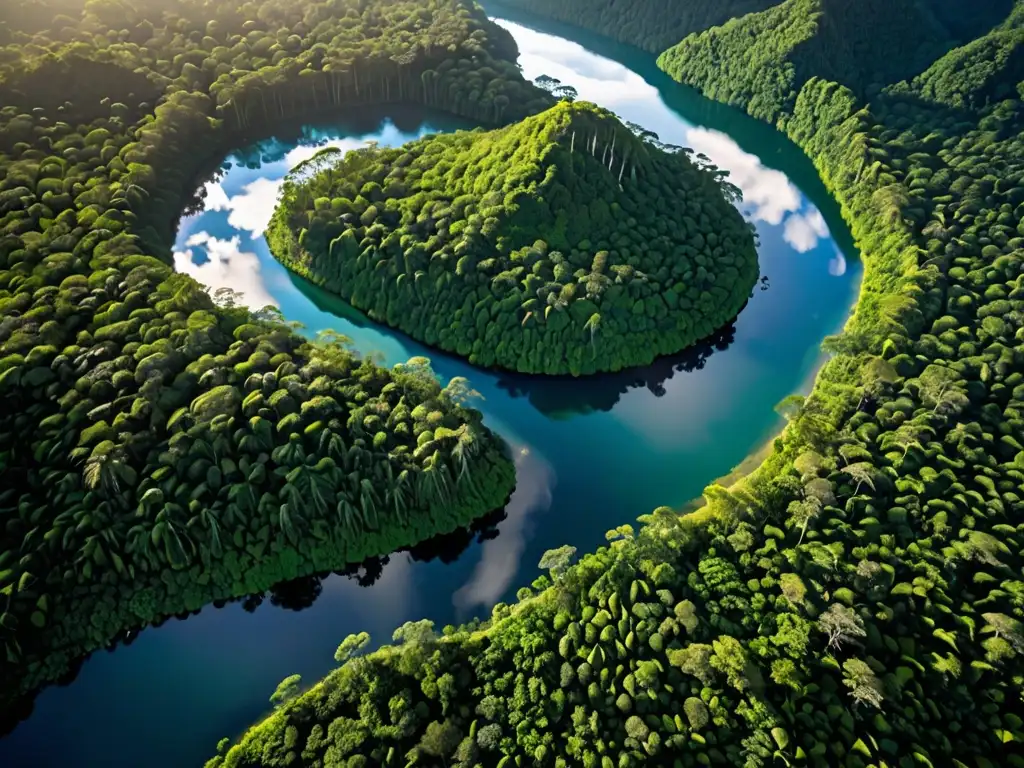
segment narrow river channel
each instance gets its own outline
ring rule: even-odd
[[[260,600],[237,602],[141,632],[131,643],[90,657],[72,683],[42,691],[31,716],[0,742],[0,765],[10,768],[181,768],[201,765],[221,736],[233,736],[262,715],[277,681],[295,672],[311,683],[330,669],[336,644],[350,632],[367,630],[376,644],[387,642],[396,625],[427,617],[439,627],[487,613],[538,575],[537,562],[546,549],[568,543],[586,552],[600,546],[606,530],[662,505],[681,506],[763,444],[781,425],[772,407],[787,394],[807,388],[820,359],[819,342],[840,329],[855,298],[861,272],[849,235],[808,159],[772,129],[675,85],[655,69],[652,56],[568,28],[517,17],[492,5],[489,12],[516,37],[526,77],[547,74],[575,87],[580,95],[658,133],[662,141],[691,147],[727,170],[744,195],[743,212],[758,227],[761,271],[765,277],[736,322],[709,344],[641,371],[589,380],[540,380],[479,371],[374,324],[287,272],[272,259],[261,236],[285,173],[326,143],[351,149],[372,141],[395,146],[422,134],[464,127],[443,116],[399,108],[303,130],[301,137],[263,142],[228,159],[221,177],[207,186],[206,211],[181,221],[175,264],[211,288],[232,288],[252,308],[273,304],[312,335],[327,328],[350,336],[356,349],[390,365],[416,355],[429,355],[440,377],[466,376],[483,397],[477,404],[490,424],[512,444],[518,458],[518,487],[503,517],[488,533],[388,557],[377,570],[302,582]]]

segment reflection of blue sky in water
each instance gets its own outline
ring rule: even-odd
[[[241,292],[248,306],[277,305],[289,320],[302,322],[310,334],[330,328],[351,336],[360,352],[375,354],[389,364],[427,353],[441,377],[466,376],[485,399],[478,404],[489,426],[530,452],[519,458],[517,489],[495,539],[470,546],[455,563],[414,561],[408,553],[394,554],[372,588],[343,577],[326,578],[320,600],[299,614],[265,605],[250,615],[235,604],[141,633],[134,645],[91,657],[72,686],[43,691],[33,718],[0,743],[0,765],[33,768],[63,765],[169,768],[200,764],[220,737],[238,732],[262,714],[266,698],[284,675],[300,673],[309,681],[329,671],[336,646],[349,632],[369,631],[377,644],[388,640],[397,624],[426,617],[441,626],[487,610],[533,579],[543,550],[567,543],[587,552],[603,544],[603,532],[663,504],[682,504],[734,465],[779,427],[771,406],[806,383],[818,358],[819,340],[840,328],[855,295],[859,264],[842,258],[824,223],[840,221],[833,205],[822,214],[781,171],[766,166],[757,153],[782,169],[813,173],[804,155],[748,142],[741,148],[724,132],[693,124],[666,106],[660,93],[625,66],[564,40],[503,22],[517,38],[528,77],[546,73],[578,88],[581,94],[658,133],[664,142],[691,146],[731,172],[731,181],[744,191],[743,211],[760,231],[760,263],[772,286],[765,292],[755,289],[727,350],[710,355],[699,370],[647,377],[640,386],[607,389],[597,380],[550,383],[477,370],[460,361],[431,351],[327,301],[322,309],[315,291],[301,288],[270,255],[260,234],[270,217],[284,174],[320,147],[274,144],[271,160],[258,169],[234,165],[220,181],[207,187],[207,211],[182,221],[175,249],[175,265],[212,289],[226,287]],[[334,127],[309,133],[316,143],[354,149],[371,139],[390,146],[452,125],[452,120],[433,115],[423,122],[398,113],[375,128],[365,111],[361,129]],[[540,407],[554,399],[560,408]]]
[[[554,476],[550,466],[543,457],[526,447],[515,448],[516,457],[517,487],[505,510],[508,518],[500,525],[500,536],[481,545],[481,556],[470,579],[453,595],[454,605],[462,611],[471,611],[479,607],[489,609],[505,596],[519,569],[526,542],[531,512],[547,509],[551,505]]]
[[[497,23],[513,32],[520,49],[520,62],[524,75],[531,79],[546,74],[576,88],[581,99],[595,102],[611,110],[624,119],[638,123],[658,134],[663,142],[694,148],[695,153],[703,153],[719,167],[730,171],[730,181],[742,190],[744,197],[742,209],[750,220],[775,226],[783,224],[785,241],[801,254],[815,248],[820,240],[829,238],[828,229],[819,211],[807,201],[781,171],[766,168],[756,156],[745,152],[726,133],[682,124],[677,115],[665,105],[656,89],[620,63],[598,56],[574,42],[536,31],[510,21],[498,19]]]
[[[658,91],[626,67],[565,40],[501,20],[516,36],[526,77],[548,74],[575,86],[583,99],[592,99],[658,133],[662,141],[689,146],[729,172],[731,181],[744,192],[742,212],[758,226],[762,269],[772,281],[769,294],[756,290],[737,325],[737,338],[726,354],[711,355],[700,375],[678,375],[663,383],[664,398],[652,398],[644,388],[626,392],[611,411],[573,418],[570,427],[556,428],[549,418],[499,387],[499,377],[437,354],[371,323],[343,318],[314,306],[280,264],[271,258],[261,235],[273,212],[285,173],[326,146],[352,150],[372,141],[389,147],[450,126],[441,117],[404,131],[387,118],[374,130],[341,138],[329,129],[309,131],[301,146],[276,145],[272,160],[252,169],[235,162],[222,179],[206,185],[206,211],[182,222],[175,254],[176,267],[213,289],[227,287],[239,292],[250,307],[277,305],[289,320],[301,321],[309,334],[329,328],[352,336],[356,347],[389,365],[420,353],[432,357],[442,378],[465,374],[485,396],[480,406],[490,425],[505,435],[515,434],[530,444],[530,459],[520,467],[520,485],[498,539],[482,546],[474,573],[453,595],[456,605],[488,607],[514,582],[533,526],[527,524],[527,513],[552,503],[548,497],[556,474],[566,484],[583,464],[604,484],[629,489],[632,466],[652,483],[649,494],[660,503],[676,503],[686,499],[658,496],[657,488],[673,482],[672,464],[692,456],[695,445],[704,445],[702,459],[716,465],[732,450],[732,440],[720,440],[722,434],[739,437],[745,415],[759,414],[755,420],[765,430],[775,419],[762,411],[803,382],[817,356],[817,339],[835,329],[851,287],[829,279],[844,275],[847,264],[831,237],[823,215],[780,170],[769,167],[723,132],[689,124],[665,105]],[[779,365],[803,370],[799,378],[776,371]],[[560,459],[548,466],[538,452]],[[818,329],[825,317],[833,317],[824,333]],[[408,558],[399,555],[388,568]],[[808,350],[794,358],[793,348]],[[799,320],[788,309],[800,308]],[[753,395],[759,381],[763,391]]]
[[[335,147],[345,151],[362,147],[372,140],[384,146],[396,146],[436,130],[425,123],[416,134],[403,133],[391,121],[384,121],[378,130],[361,136],[322,139],[314,132],[317,143],[298,146],[288,151],[283,160],[263,164],[260,169],[235,167],[225,180],[206,183],[205,214],[185,220],[180,228],[174,258],[175,269],[190,275],[213,291],[219,288],[229,288],[241,294],[246,305],[254,309],[281,303],[267,290],[267,280],[252,241],[262,235],[274,211],[285,173],[326,147]],[[227,236],[219,237],[202,228],[213,224],[229,232]]]

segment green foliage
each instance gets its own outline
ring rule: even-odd
[[[370,635],[364,631],[356,634],[351,634],[344,639],[335,652],[335,661],[339,663],[345,663],[354,657],[364,648],[370,643]]]
[[[656,356],[676,352],[707,336],[738,314],[759,274],[752,233],[731,203],[739,193],[716,168],[689,160],[688,152],[669,152],[631,131],[605,110],[583,102],[563,102],[543,113],[494,132],[461,132],[424,138],[397,149],[368,148],[343,154],[328,149],[288,176],[266,237],[273,253],[285,266],[327,288],[380,322],[397,327],[424,342],[467,357],[472,363],[534,373],[579,375],[649,364]]]
[[[465,382],[442,390],[423,361],[387,371],[355,355],[339,338],[309,342],[269,311],[251,314],[223,295],[213,297],[170,267],[173,229],[200,179],[219,163],[226,148],[245,144],[282,122],[357,104],[404,101],[435,106],[491,122],[544,108],[551,98],[521,79],[511,38],[475,7],[457,0],[323,0],[299,4],[274,0],[151,2],[92,0],[53,30],[32,10],[0,30],[0,448],[0,706],[64,674],[76,659],[125,631],[221,599],[263,591],[279,581],[343,566],[450,531],[505,503],[515,476],[503,444],[465,407]]]
[[[297,674],[288,677],[280,682],[273,693],[270,698],[270,703],[276,708],[280,707],[288,701],[294,698],[298,694],[301,681],[301,676]]]
[[[656,54],[692,33],[701,31],[723,23],[729,19],[765,9],[775,4],[779,0],[633,0],[627,3],[616,0],[561,0],[555,3],[544,0],[503,0],[503,5],[572,24],[639,47]]]
[[[808,396],[788,409],[789,422],[762,468],[732,489],[708,487],[708,506],[689,520],[662,513],[609,533],[609,544],[565,571],[557,588],[533,594],[482,628],[441,640],[429,665],[416,673],[392,649],[369,655],[367,672],[342,668],[285,714],[273,715],[234,746],[218,766],[264,765],[277,759],[292,724],[329,723],[347,737],[367,732],[342,713],[383,711],[389,698],[447,670],[476,682],[462,694],[467,714],[487,700],[499,752],[480,764],[528,765],[539,752],[556,765],[840,765],[895,764],[1004,766],[1018,763],[1011,746],[1024,738],[1019,711],[1024,668],[1021,502],[1024,477],[1024,272],[1024,124],[1015,65],[999,43],[967,51],[978,66],[943,66],[946,93],[982,95],[946,105],[923,80],[894,81],[926,71],[951,42],[936,45],[927,19],[914,15],[949,3],[848,3],[848,9],[788,1],[764,15],[740,20],[683,43],[691,61],[663,58],[686,82],[773,120],[808,153],[840,204],[865,257],[865,279],[857,309]],[[409,738],[374,724],[359,746],[346,741],[344,758],[410,749],[429,722],[442,722],[439,705],[424,700],[425,715]],[[976,22],[953,25],[940,13],[943,26],[957,36]],[[311,764],[329,749],[307,740]],[[834,47],[834,61],[822,61],[821,45]]]
[[[937,22],[923,0],[907,0],[895,3],[884,0],[862,0],[852,3],[841,0],[788,0],[769,9],[734,19],[704,33],[695,33],[662,54],[658,65],[679,81],[700,82],[702,89],[713,98],[742,107],[755,116],[774,122],[784,110],[791,110],[802,86],[813,77],[836,81],[859,93],[873,94],[885,86],[921,72],[952,45],[946,30]],[[718,55],[719,50],[729,50],[729,56]],[[879,50],[886,50],[885,56],[876,55]]]

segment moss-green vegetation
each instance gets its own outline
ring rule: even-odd
[[[730,62],[771,59],[772,29],[799,29],[807,18],[750,17],[685,44],[694,58],[664,57],[663,63],[698,87],[733,99],[759,116],[773,118],[810,155],[840,202],[865,257],[862,298],[846,330],[825,345],[833,353],[810,396],[783,404],[791,422],[760,469],[733,490],[710,486],[707,506],[683,522],[667,509],[642,519],[643,528],[613,531],[614,543],[567,570],[551,555],[553,586],[543,577],[511,608],[499,604],[487,626],[460,628],[439,639],[415,625],[404,628],[395,646],[353,661],[286,705],[211,765],[419,765],[684,766],[1021,766],[1024,669],[1024,502],[1024,117],[1020,74],[998,53],[1016,21],[950,55],[972,57],[976,65],[957,69],[938,63],[947,93],[977,94],[956,108],[926,92],[930,76],[886,87],[868,100],[869,80],[843,85],[816,77],[779,89],[776,80]],[[890,66],[882,29],[877,47],[864,50],[863,74]],[[870,40],[875,19],[840,15],[852,39]],[[789,1],[782,9],[795,14],[803,5]]]
[[[920,73],[954,43],[924,2],[873,0],[850,3],[843,0],[787,0],[766,11],[739,18],[703,33],[691,35],[659,57],[660,66],[679,80],[703,84],[702,89],[712,98],[748,109],[753,115],[774,121],[782,110],[791,111],[800,88],[814,76],[842,84],[860,95],[874,95],[885,86]],[[731,55],[719,56],[724,49]],[[885,56],[875,54],[885,49]]]
[[[560,0],[554,3],[547,0],[501,0],[500,5],[519,9],[588,29],[611,38],[634,45],[655,54],[659,53],[688,35],[725,22],[731,18],[767,9],[780,0],[629,0]]]
[[[322,153],[289,175],[267,236],[272,251],[286,266],[332,291],[375,318],[431,345],[466,356],[475,364],[535,373],[576,375],[649,364],[658,355],[674,353],[707,336],[738,314],[759,274],[752,233],[730,202],[738,193],[715,168],[692,162],[686,152],[668,152],[641,137],[606,111],[587,103],[564,103],[501,130],[432,136],[398,148]]]
[[[277,121],[352,104],[410,100],[493,121],[498,97],[511,117],[551,102],[515,70],[515,43],[476,8],[457,0],[373,2],[150,2],[94,0],[49,4],[77,16],[11,15],[0,44],[0,273],[0,704],[66,672],[70,662],[124,630],[217,599],[259,591],[282,579],[344,565],[450,530],[504,503],[514,483],[512,464],[476,412],[461,407],[461,386],[442,390],[421,361],[385,371],[331,341],[310,344],[268,311],[255,314],[215,302],[191,278],[174,274],[168,264],[174,224],[203,172],[236,142],[267,130]]]

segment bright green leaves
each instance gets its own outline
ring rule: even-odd
[[[656,355],[679,351],[734,317],[758,274],[751,233],[731,204],[716,171],[662,150],[594,104],[566,102],[500,131],[437,135],[397,149],[368,148],[358,152],[325,156],[315,173],[304,172],[288,182],[268,235],[273,252],[285,265],[332,290],[373,317],[479,364],[529,372],[585,374],[649,363]],[[685,305],[676,292],[667,301],[661,295],[685,276]],[[682,267],[681,250],[701,263],[696,277]],[[343,196],[352,206],[325,203]],[[702,300],[711,286],[717,292],[713,301]]]

